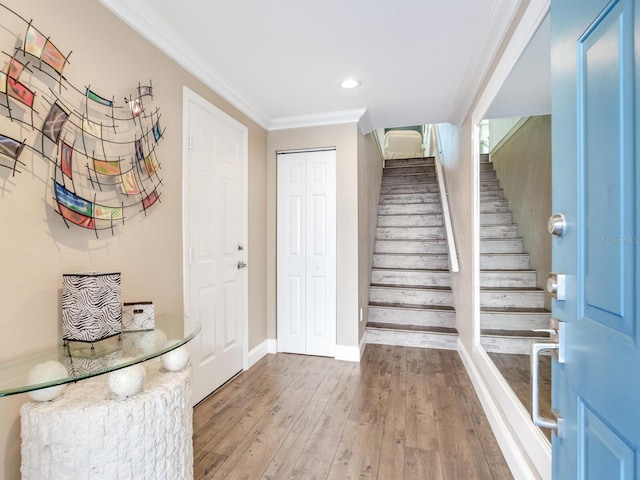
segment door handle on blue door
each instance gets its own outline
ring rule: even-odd
[[[539,378],[540,354],[545,351],[551,351],[554,358],[560,363],[564,363],[564,323],[552,318],[551,321],[551,328],[534,330],[538,332],[548,332],[550,335],[550,343],[531,343],[531,375],[532,397],[532,419],[534,424],[539,427],[552,429],[558,438],[562,438],[563,434],[563,418],[556,412],[552,412],[555,418],[551,419],[540,416],[539,401]]]

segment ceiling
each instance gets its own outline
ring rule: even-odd
[[[279,0],[275,1],[261,0],[99,0],[106,6],[200,79],[263,127],[270,129],[307,122],[320,124],[327,119],[362,117],[365,132],[375,128],[442,122],[461,123],[470,108],[480,83],[521,0]],[[341,89],[339,85],[348,76],[362,81],[362,86],[352,90]]]

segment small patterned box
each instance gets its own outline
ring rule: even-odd
[[[124,303],[122,313],[123,330],[126,331],[149,330],[154,329],[155,325],[154,320],[154,308],[153,303],[149,301],[150,302],[138,302]]]

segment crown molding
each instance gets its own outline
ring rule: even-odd
[[[140,0],[99,0],[103,5],[131,27],[165,53],[177,63],[188,71],[244,114],[267,130],[272,122],[271,117],[254,106],[247,100],[200,56],[176,34],[175,30],[151,10],[145,7]]]
[[[299,128],[331,125],[351,123],[358,123],[362,131],[362,126],[360,125],[361,119],[365,118],[367,124],[370,125],[366,108],[347,110],[320,113],[274,118],[269,127],[269,131],[277,130]]]

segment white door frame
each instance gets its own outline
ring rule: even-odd
[[[183,86],[182,140],[182,223],[183,277],[183,294],[184,314],[188,316],[191,309],[189,302],[190,295],[189,272],[189,238],[188,211],[189,207],[187,189],[189,174],[188,162],[189,154],[190,135],[188,121],[188,105],[190,101],[197,103],[201,107],[225,122],[243,131],[244,150],[243,155],[243,196],[242,243],[245,249],[244,255],[246,259],[247,267],[242,270],[243,288],[243,312],[242,331],[243,369],[247,370],[249,366],[248,331],[248,273],[250,266],[250,261],[248,245],[248,128],[215,106],[210,102],[186,86]]]

